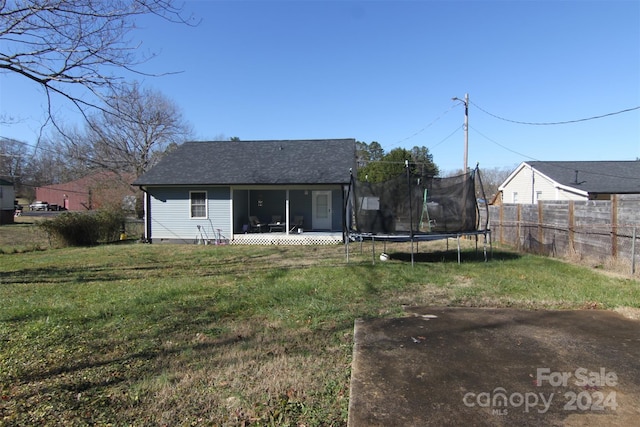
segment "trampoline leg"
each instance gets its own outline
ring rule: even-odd
[[[484,234],[483,247],[484,261],[486,262],[488,261],[487,256],[487,235],[486,233]]]
[[[372,238],[372,265],[375,265],[375,240],[376,239]]]
[[[411,261],[412,269],[414,266],[414,245],[413,236],[411,239]]]
[[[349,242],[350,238],[351,237],[347,236],[346,243],[346,249],[345,247],[346,255],[346,259],[347,265],[349,262]]]
[[[461,256],[460,239],[460,235],[457,235],[457,244],[458,260],[458,264],[462,263],[461,262]]]

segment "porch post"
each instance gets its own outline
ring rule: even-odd
[[[232,241],[234,237],[235,224],[234,213],[234,191],[233,187],[230,187],[230,233],[229,240]],[[214,232],[215,234],[215,230],[213,230]]]
[[[285,232],[288,236],[289,232],[290,226],[290,219],[289,221],[290,215],[290,201],[289,199],[290,195],[288,187],[286,190],[285,205]]]

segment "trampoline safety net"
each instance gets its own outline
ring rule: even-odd
[[[478,208],[475,192],[475,178],[478,168],[467,174],[443,178],[426,177],[404,174],[386,181],[373,183],[358,181],[354,183],[355,227],[357,232],[377,234],[397,234],[454,233],[478,230]]]

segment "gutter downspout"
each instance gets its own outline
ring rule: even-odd
[[[145,191],[145,217],[146,223],[145,238],[148,243],[152,243],[152,232],[151,211],[151,207],[150,194]]]
[[[140,190],[143,192],[144,196],[143,200],[144,222],[145,226],[144,227],[144,240],[149,243],[151,243],[151,225],[150,202],[150,195],[143,186],[139,186]]]
[[[537,203],[537,200],[535,200],[535,171],[533,167],[531,167],[531,171],[532,173],[531,177],[532,183],[531,181],[532,186],[531,197],[531,204],[533,204]]]

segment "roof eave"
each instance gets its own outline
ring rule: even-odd
[[[272,186],[311,186],[342,185],[347,185],[351,182],[348,180],[345,181],[332,182],[303,182],[271,183],[267,182],[261,183],[244,183],[240,182],[228,183],[143,183],[133,183],[132,185],[140,187],[174,187],[217,186],[253,186],[257,187]]]
[[[586,197],[588,197],[590,193],[588,191],[580,189],[570,186],[561,184],[554,181],[555,183],[554,187],[560,189],[580,195]]]
[[[522,162],[503,182],[498,188],[498,191],[503,191],[506,186],[518,175],[521,170],[528,166],[531,167],[528,163],[524,162]]]

